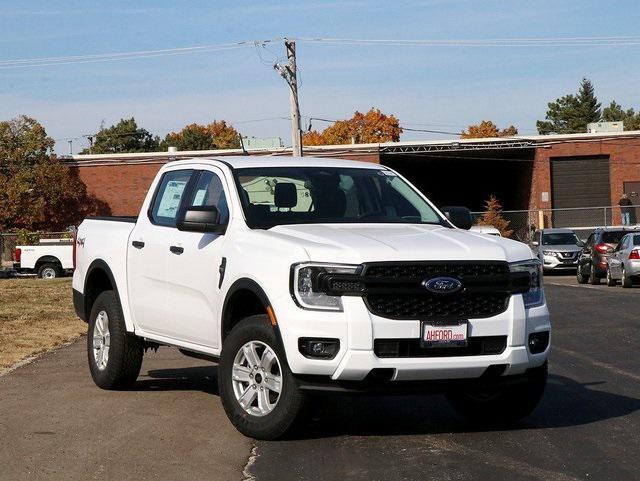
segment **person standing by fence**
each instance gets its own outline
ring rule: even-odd
[[[631,221],[632,207],[633,204],[626,193],[623,193],[619,201],[619,204],[621,212],[622,224],[626,226],[631,225]]]

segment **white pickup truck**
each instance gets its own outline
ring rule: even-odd
[[[61,276],[69,272],[73,269],[72,257],[73,243],[73,239],[42,239],[38,245],[20,245],[15,248],[15,261],[13,264],[14,271],[20,274],[37,274],[39,278],[48,279],[53,279]]]
[[[457,207],[439,209],[395,171],[377,164],[321,158],[225,157],[218,159],[195,159],[166,163],[149,189],[138,218],[92,218],[84,220],[77,231],[73,299],[77,314],[88,323],[88,362],[94,382],[103,389],[120,389],[136,381],[146,348],[177,346],[183,354],[217,361],[219,396],[230,420],[243,434],[264,440],[279,437],[291,427],[307,395],[312,391],[444,392],[457,411],[473,421],[508,423],[530,414],[541,398],[546,382],[551,326],[543,290],[539,262],[526,244],[466,231],[472,222],[468,209]]]

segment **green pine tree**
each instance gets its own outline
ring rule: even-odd
[[[601,115],[601,105],[596,96],[593,84],[587,79],[583,77],[579,90],[577,94],[569,94],[549,103],[547,113],[544,121],[537,121],[536,125],[539,133],[544,135],[553,133],[560,134],[586,132],[588,123],[600,121]]]

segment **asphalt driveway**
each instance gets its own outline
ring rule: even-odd
[[[187,358],[168,348],[146,356],[141,377],[134,390],[123,392],[101,391],[93,385],[85,363],[84,340],[44,356],[30,364],[0,378],[0,480],[45,479],[93,479],[242,480],[249,474],[259,480],[473,480],[639,480],[640,440],[640,291],[549,284],[547,290],[554,326],[551,372],[548,388],[540,407],[525,421],[509,430],[476,430],[460,421],[441,397],[328,397],[315,399],[294,437],[284,441],[254,443],[238,434],[227,421],[215,391],[216,366]],[[252,448],[257,456],[247,467]]]

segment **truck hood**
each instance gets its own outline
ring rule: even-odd
[[[399,224],[308,224],[304,225],[286,225],[273,227],[268,232],[296,243],[306,250],[310,260],[319,262],[356,263],[379,261],[412,260],[502,260],[510,262],[530,259],[534,257],[531,250],[526,244],[495,236],[491,236],[455,229],[432,225]]]

